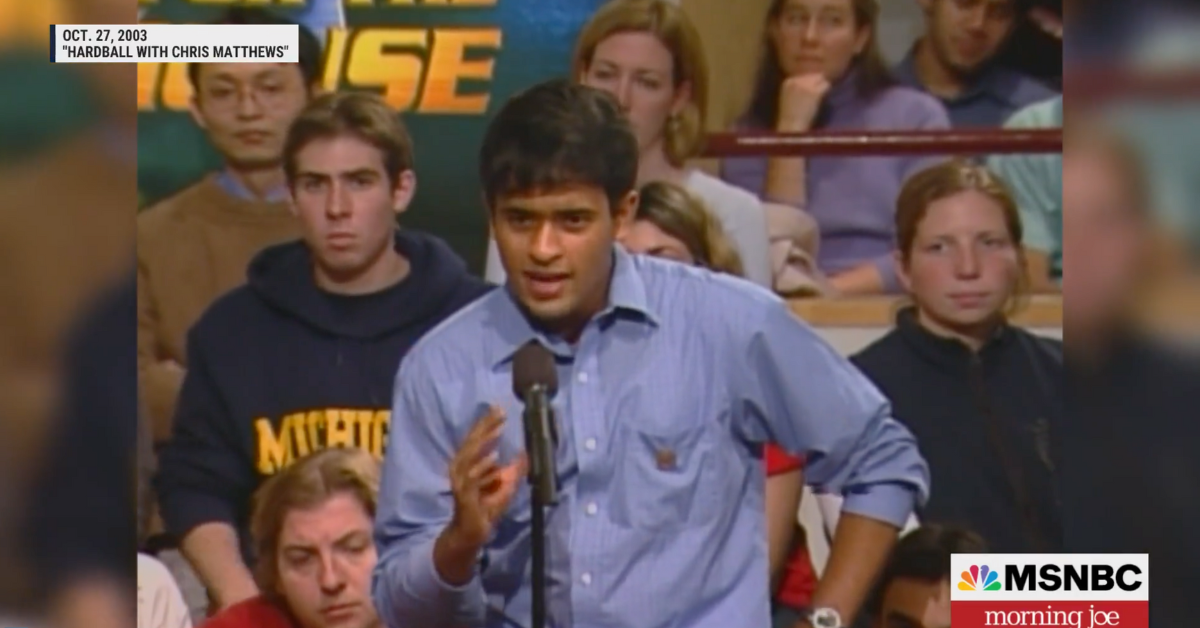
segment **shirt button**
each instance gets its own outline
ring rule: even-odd
[[[597,444],[596,438],[588,438],[584,444],[585,448],[589,451],[595,451]]]
[[[592,581],[592,577],[590,573],[585,572],[581,576],[581,581],[583,585],[590,585]]]
[[[586,372],[582,372],[578,374],[577,378],[580,384],[581,383],[587,383],[588,379],[588,376]]]
[[[586,504],[585,511],[587,515],[591,516],[595,515],[598,511],[598,507],[595,502]]]

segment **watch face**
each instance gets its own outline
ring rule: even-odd
[[[810,617],[810,622],[814,628],[842,628],[843,626],[839,613],[835,609],[829,608],[815,609]]]

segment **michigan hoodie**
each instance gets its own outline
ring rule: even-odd
[[[172,437],[162,452],[156,485],[167,530],[178,540],[204,522],[226,522],[238,529],[247,563],[252,564],[247,529],[252,493],[266,479],[312,451],[334,446],[357,446],[381,458],[387,442],[393,384],[401,358],[424,333],[491,287],[467,273],[465,265],[440,239],[404,230],[396,235],[396,247],[411,263],[411,273],[397,285],[375,294],[356,296],[334,295],[320,290],[314,283],[310,253],[301,241],[265,248],[250,264],[247,283],[215,301],[189,333],[187,372],[177,405]]]

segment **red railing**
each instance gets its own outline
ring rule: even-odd
[[[765,132],[715,133],[707,137],[702,157],[783,156],[811,156],[978,155],[1024,153],[1057,153],[1062,151],[1062,129],[1005,130],[999,129],[956,129],[941,131],[820,131],[801,134],[788,134]]]

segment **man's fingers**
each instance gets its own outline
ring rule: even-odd
[[[473,464],[467,472],[466,479],[470,482],[480,484],[485,477],[494,473],[499,468],[498,457],[498,453],[493,451]]]
[[[495,406],[491,406],[486,414],[471,429],[460,448],[452,465],[459,474],[465,473],[481,458],[490,453],[491,447],[501,434],[505,420],[503,410]]]

